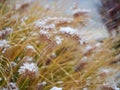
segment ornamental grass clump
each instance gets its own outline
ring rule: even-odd
[[[109,90],[109,88],[114,90],[118,90],[120,87],[120,83],[117,78],[119,78],[119,55],[120,51],[119,46],[119,38],[115,38],[114,40],[109,39],[105,39],[101,42],[93,40],[89,41],[85,40],[79,35],[79,30],[83,27],[78,26],[86,22],[83,19],[90,18],[83,15],[85,14],[79,14],[80,20],[76,20],[73,15],[69,16],[60,14],[64,12],[54,14],[56,13],[52,10],[50,6],[47,10],[38,4],[34,3],[25,3],[15,9],[11,7],[5,2],[1,2],[0,11],[0,69],[0,90],[88,90],[102,90],[104,89]]]

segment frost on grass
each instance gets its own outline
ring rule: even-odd
[[[61,27],[59,31],[62,33],[63,33],[72,34],[70,35],[74,34],[78,34],[77,30],[74,29],[70,27]]]
[[[1,90],[19,90],[16,84],[17,83],[10,82],[7,87],[1,88],[0,89]]]
[[[49,34],[49,32],[44,30],[40,30],[40,34],[47,35]]]
[[[55,29],[57,25],[58,26],[64,24],[68,24],[72,23],[74,19],[72,18],[58,17],[49,17],[43,20],[39,20],[35,21],[35,27],[36,27],[47,30]]]
[[[35,49],[32,45],[28,45],[27,47],[26,45],[26,49],[35,50]]]
[[[62,90],[62,88],[58,87],[54,86],[56,87],[53,87],[49,90]]]
[[[56,36],[55,38],[56,42],[58,45],[62,44],[63,38],[59,37],[61,36]]]
[[[0,38],[5,38],[6,36],[7,35],[13,32],[13,29],[9,27],[6,27],[6,28],[0,31]]]
[[[9,85],[10,89],[13,90],[19,90],[16,84],[17,83],[10,82]]]
[[[110,76],[108,76],[105,80],[105,81],[101,87],[100,86],[101,89],[99,90],[104,90],[102,89],[107,90],[120,90],[120,78],[119,80],[120,76],[120,72],[116,72],[116,74],[114,71],[114,74]],[[108,73],[108,70],[107,71]],[[113,70],[112,69],[112,71],[113,71]],[[110,70],[110,72],[111,72],[111,71]]]
[[[86,14],[92,11],[89,11],[91,10],[85,9],[78,8],[73,10],[73,15],[78,14]]]
[[[7,48],[11,46],[9,45],[7,40],[0,40],[0,48]]]
[[[109,74],[109,73],[113,71],[113,69],[111,68],[101,68],[99,69],[101,73]]]
[[[47,21],[42,20],[38,20],[36,21],[35,22],[35,27],[37,27],[41,29],[48,30],[55,29],[55,24],[52,23],[52,24],[45,22]]]
[[[46,21],[44,22],[49,23],[54,23],[56,25],[64,23],[69,23],[73,22],[73,18],[60,17],[50,17],[44,20]]]
[[[25,60],[28,62],[30,62],[34,60],[33,57],[27,56],[26,55]]]
[[[11,63],[10,61],[11,66],[14,67],[17,65],[16,63],[12,61]]]
[[[21,65],[18,71],[20,75],[21,74],[32,74],[30,73],[35,74],[38,72],[38,68],[36,64],[34,63],[23,63],[22,67]]]
[[[0,40],[0,48],[4,49],[2,51],[3,54],[5,51],[7,51],[5,50],[11,46],[9,45],[7,40]]]

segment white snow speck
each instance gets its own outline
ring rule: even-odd
[[[8,33],[9,33],[13,32],[13,28],[7,27],[6,29],[5,27],[5,31]]]
[[[101,42],[100,44],[99,42],[95,44],[96,47],[100,47],[101,46]]]
[[[57,56],[56,53],[52,52],[54,53],[51,53],[51,57],[55,58]]]
[[[81,39],[79,41],[82,46],[85,42],[85,40]]]
[[[83,12],[87,13],[91,12],[91,11],[87,9],[82,9],[78,8],[73,11],[73,15],[77,13],[85,13]]]
[[[31,45],[29,45],[25,48],[28,49],[35,50],[33,46]]]
[[[56,83],[61,84],[63,83],[63,81],[59,81]]]
[[[35,21],[35,26],[41,29],[49,30],[54,29],[56,28],[54,27],[56,27],[54,23],[50,24],[52,23],[47,24],[49,23],[45,20],[37,20],[39,21]]]
[[[113,69],[109,68],[100,68],[100,72],[106,73],[107,74],[113,71]]]
[[[43,27],[46,23],[47,22],[43,21],[37,20],[39,21],[35,21],[35,26],[38,27]]]
[[[84,53],[86,53],[90,50],[93,49],[93,46],[89,45],[88,44],[84,50]]]
[[[8,42],[9,41],[4,40],[0,40],[0,48],[4,48],[2,47],[7,48],[11,45],[9,45]]]
[[[43,80],[42,85],[46,85],[48,83],[44,81]]]
[[[16,66],[16,63],[12,61],[10,64],[12,65],[10,66],[14,66],[12,67]]]
[[[44,30],[40,30],[40,34],[47,35],[49,34],[49,32]]]
[[[0,40],[0,48],[5,48],[2,50],[2,54],[3,52],[4,54],[8,47],[9,49],[10,45],[8,43],[8,41],[4,40]]]
[[[63,39],[59,36],[56,36],[55,38],[56,42],[58,45],[62,44]]]
[[[0,31],[0,36],[12,33],[13,31],[13,29],[9,27],[5,28],[5,29]]]
[[[83,90],[89,90],[87,88],[83,88]]]
[[[70,27],[61,27],[60,30],[61,33],[67,33],[72,35],[73,34],[78,34],[77,30]]]
[[[10,89],[13,90],[19,90],[16,84],[17,83],[10,82],[9,85]]]
[[[28,71],[33,73],[37,73],[38,72],[38,68],[36,64],[34,63],[24,63],[23,66],[21,66],[19,70],[18,69],[19,74],[25,74],[27,70]]]
[[[49,90],[62,90],[62,88],[57,87],[53,87]]]

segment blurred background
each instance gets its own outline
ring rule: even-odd
[[[115,37],[116,35],[116,31],[118,31],[113,29],[118,29],[119,23],[120,20],[119,20],[118,16],[120,16],[118,13],[119,13],[119,9],[116,9],[116,1],[118,4],[118,1],[116,0],[9,0],[9,2],[8,6],[13,8],[18,9],[23,5],[33,5],[31,4],[36,3],[38,4],[45,9],[51,9],[55,14],[59,12],[61,13],[61,16],[66,16],[66,15],[71,17],[73,14],[75,10],[79,9],[79,12],[81,9],[81,12],[87,11],[90,18],[91,19],[87,20],[86,26],[82,28],[80,28],[79,32],[80,36],[81,36],[86,39],[92,39],[101,40],[105,38],[111,37]],[[113,13],[112,15],[108,12],[113,9]],[[119,3],[118,6],[119,8]],[[116,15],[117,14],[119,15]]]

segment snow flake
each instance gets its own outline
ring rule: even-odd
[[[23,66],[21,66],[19,70],[18,69],[19,74],[25,74],[26,72],[37,73],[38,72],[38,68],[36,64],[34,63],[24,63]]]
[[[49,90],[61,90],[63,89],[58,87],[54,86],[56,87],[53,87]]]

